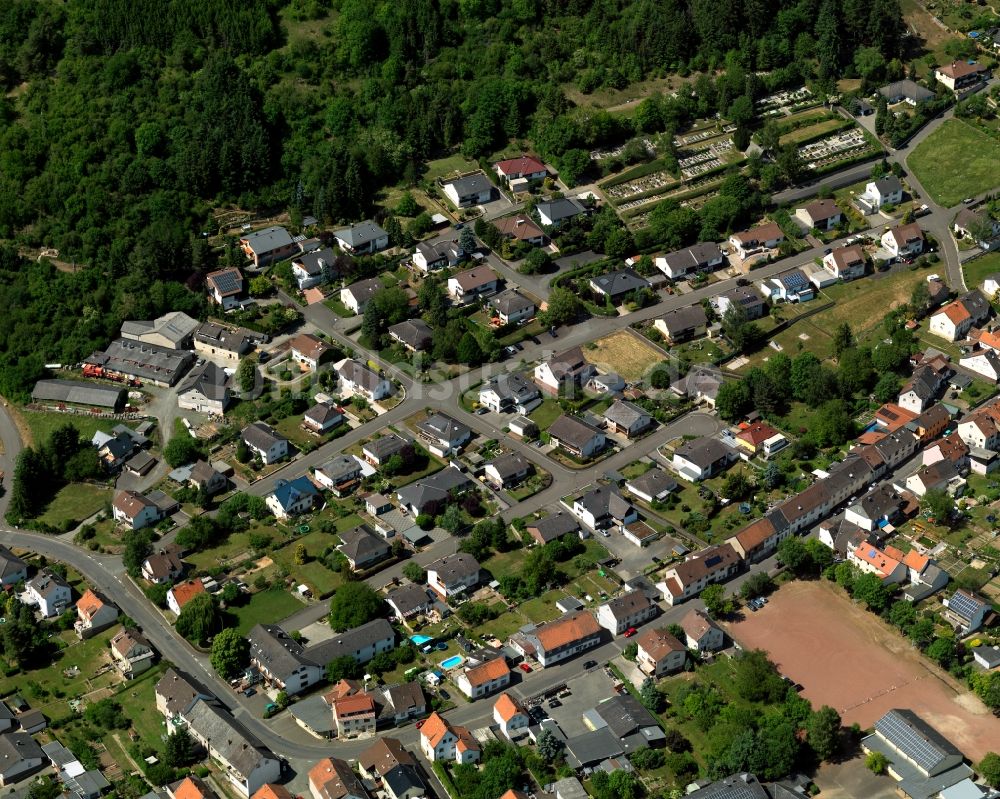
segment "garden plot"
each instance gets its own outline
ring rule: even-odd
[[[799,157],[811,170],[836,160],[840,160],[853,151],[867,149],[870,145],[861,130],[855,128],[806,144],[798,148]]]

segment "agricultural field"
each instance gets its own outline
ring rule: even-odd
[[[631,382],[641,380],[655,366],[665,360],[663,353],[647,340],[629,330],[620,330],[583,347],[583,353],[586,360],[607,371],[617,372],[625,380]]]
[[[996,170],[1000,159],[1000,141],[959,119],[948,119],[915,148],[908,160],[908,165],[935,202],[946,207],[956,206],[966,197],[977,195],[1000,186],[1000,173]]]

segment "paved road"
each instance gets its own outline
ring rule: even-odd
[[[0,494],[0,519],[4,518],[9,502],[9,490],[13,480],[13,471],[18,456],[23,446],[19,431],[7,409],[7,400],[0,400],[0,441],[2,441],[2,453],[0,453],[0,469],[4,472],[2,496]]]

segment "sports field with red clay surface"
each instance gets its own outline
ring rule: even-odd
[[[747,611],[744,620],[723,625],[729,634],[745,649],[765,649],[782,674],[805,687],[801,694],[816,707],[826,704],[838,710],[846,727],[856,722],[865,730],[891,708],[910,708],[957,746],[971,760],[978,761],[1000,741],[1000,722],[973,693],[933,664],[896,631],[873,614],[854,604],[837,585],[826,581],[794,581],[779,588],[760,612]]]

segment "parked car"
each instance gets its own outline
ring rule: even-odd
[[[415,727],[415,728],[419,730],[423,725],[425,720],[421,719],[416,722]]]
[[[557,708],[561,706],[563,704],[557,699],[551,699],[549,702],[549,707],[552,708]]]
[[[253,697],[256,693],[256,689],[252,687],[248,687],[242,692],[245,697]]]
[[[637,634],[637,629],[634,627],[630,627],[624,632],[624,637],[628,638],[633,636]]]
[[[532,669],[530,665],[526,663],[522,663],[517,667],[525,673],[531,673]]]
[[[583,664],[583,668],[586,670],[597,667],[597,661],[593,660],[588,660]]]

